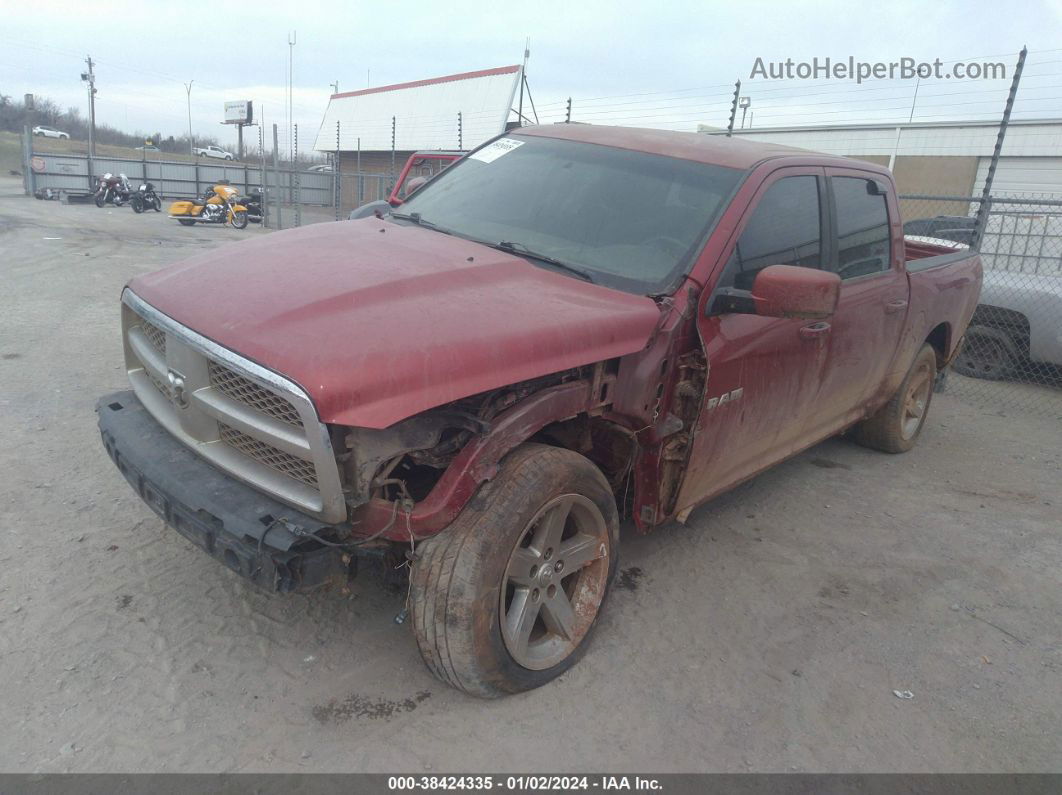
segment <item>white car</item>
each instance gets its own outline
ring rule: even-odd
[[[1004,378],[1041,375],[1044,366],[1062,369],[1062,277],[985,269],[979,302],[967,331],[965,344],[953,362],[954,369],[962,375],[992,380]]]
[[[32,132],[34,136],[45,137],[60,139],[65,139],[69,140],[70,137],[68,133],[56,129],[48,126],[39,125],[33,128]]]
[[[333,167],[329,164],[318,164],[308,168],[307,171],[317,173],[330,173],[333,171]]]
[[[198,148],[194,149],[194,153],[198,156],[227,160],[231,161],[235,159],[233,154],[215,145],[210,145],[204,148]]]

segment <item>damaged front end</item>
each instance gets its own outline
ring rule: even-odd
[[[131,390],[103,396],[97,404],[99,428],[107,454],[140,497],[165,523],[235,572],[266,591],[286,593],[312,591],[327,585],[344,586],[356,572],[356,560],[325,540],[334,528],[274,499],[224,473],[177,441],[155,420]]]

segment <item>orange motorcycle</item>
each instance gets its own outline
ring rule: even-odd
[[[169,207],[169,217],[177,220],[182,225],[191,226],[197,223],[210,224],[229,224],[237,229],[244,229],[248,224],[248,208],[240,203],[238,190],[230,185],[219,183],[205,193],[202,199],[176,201]]]

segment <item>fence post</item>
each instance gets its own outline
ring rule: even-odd
[[[994,176],[1000,157],[1013,105],[1020,82],[1022,72],[1028,49],[1024,46],[1020,52],[1000,124],[994,149],[983,188],[975,230],[974,248],[979,250],[982,239],[982,235],[987,223],[991,192]]]
[[[335,220],[338,221],[340,217],[341,194],[340,175],[340,120],[336,120],[336,148],[333,163],[333,197],[335,213]]]
[[[296,123],[293,127],[293,144],[294,156],[292,166],[291,178],[293,182],[295,222],[295,227],[300,227],[302,218],[301,207],[301,178],[298,167],[298,126]]]
[[[269,200],[268,181],[266,169],[266,162],[264,146],[264,126],[261,121],[259,124],[259,138],[260,168],[259,177],[261,185],[262,213],[262,223],[265,228],[270,228]]]
[[[390,173],[390,189],[393,189],[395,182],[395,159],[396,137],[396,117],[392,116],[391,154]]]
[[[569,96],[567,103],[565,123],[571,123],[572,100]]]
[[[358,185],[358,198],[357,203],[359,207],[363,201],[364,193],[364,176],[362,175],[360,141],[360,136],[357,139],[357,152],[356,165]]]
[[[281,203],[279,199],[280,193],[279,151],[278,148],[278,128],[275,122],[272,127],[273,137],[273,167],[278,199],[276,203],[276,227],[278,230],[282,229],[282,210]]]
[[[458,114],[457,124],[458,140],[458,150],[463,150],[463,125],[462,112],[459,111]]]
[[[738,105],[741,84],[740,80],[735,82],[735,87],[731,109],[727,130],[726,137],[731,137],[735,122]]]
[[[32,135],[30,125],[25,125],[21,142],[21,148],[24,190],[27,196],[34,194],[34,175],[32,169]],[[91,186],[91,174],[89,180]]]

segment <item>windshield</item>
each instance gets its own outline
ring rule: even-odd
[[[519,255],[550,269],[551,263],[534,259],[536,254],[584,271],[597,283],[638,294],[666,292],[686,270],[743,174],[741,170],[599,145],[546,138],[510,136],[487,145],[450,167],[405,203],[400,211],[446,231],[493,245],[505,243]]]

